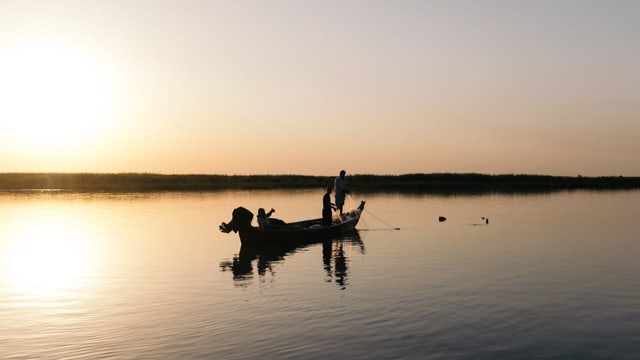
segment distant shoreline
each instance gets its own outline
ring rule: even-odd
[[[42,191],[123,193],[132,192],[194,192],[234,190],[323,189],[332,184],[335,176],[279,175],[170,175],[147,173],[0,173],[0,192]],[[609,190],[640,189],[640,177],[607,176],[603,177],[573,177],[538,175],[491,175],[472,173],[419,173],[399,175],[377,175],[357,174],[348,176],[349,186],[357,192],[435,193],[440,194],[487,193],[524,193],[582,189],[587,190]]]

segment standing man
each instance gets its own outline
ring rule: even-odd
[[[345,200],[345,195],[349,193],[345,177],[346,171],[341,169],[339,176],[335,180],[335,185],[334,183],[335,191],[335,204],[339,212],[341,217],[343,213],[343,207]]]

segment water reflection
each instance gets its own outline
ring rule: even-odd
[[[344,246],[346,245],[358,249],[361,254],[365,254],[365,248],[363,243],[359,236],[346,239],[344,238],[340,240],[334,241],[323,242],[322,246],[323,264],[326,275],[329,282],[333,280],[341,289],[345,289],[348,284],[348,266],[349,260],[346,254]]]
[[[288,257],[306,248],[318,245],[318,242],[307,242],[303,243],[263,247],[241,246],[238,254],[230,261],[220,261],[221,271],[230,271],[233,275],[233,279],[237,286],[247,286],[247,281],[253,278],[255,273],[262,277],[268,274],[274,277],[273,264],[282,263]],[[322,241],[322,262],[328,283],[334,281],[341,289],[345,289],[348,284],[349,262],[346,249],[355,249],[361,254],[365,254],[365,246],[357,231],[341,238]]]
[[[4,281],[12,292],[31,296],[46,297],[78,287],[85,276],[90,272],[91,264],[91,249],[87,246],[86,235],[81,228],[60,219],[38,220],[23,222],[12,228],[3,250],[4,258]]]

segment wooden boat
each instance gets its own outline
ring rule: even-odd
[[[362,201],[359,206],[355,209],[345,213],[340,217],[335,216],[331,225],[324,225],[321,218],[292,222],[263,229],[250,225],[254,215],[252,212],[243,207],[235,208],[232,213],[232,220],[228,223],[222,223],[219,228],[222,233],[238,232],[242,245],[253,246],[268,246],[272,244],[301,243],[318,241],[326,239],[332,239],[340,237],[354,231],[365,205],[365,201]]]

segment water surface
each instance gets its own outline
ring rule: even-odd
[[[566,192],[534,195],[438,196],[416,195],[354,195],[353,207],[361,197],[368,201],[358,236],[267,253],[241,251],[237,234],[221,234],[216,227],[231,218],[231,210],[238,206],[276,208],[275,216],[290,221],[320,216],[322,191],[228,192],[196,194],[113,195],[37,193],[0,195],[0,341],[3,358],[14,359],[161,359],[336,358],[421,359],[425,358],[522,359],[629,359],[640,358],[640,273],[637,216],[640,212],[640,191],[605,192]]]

